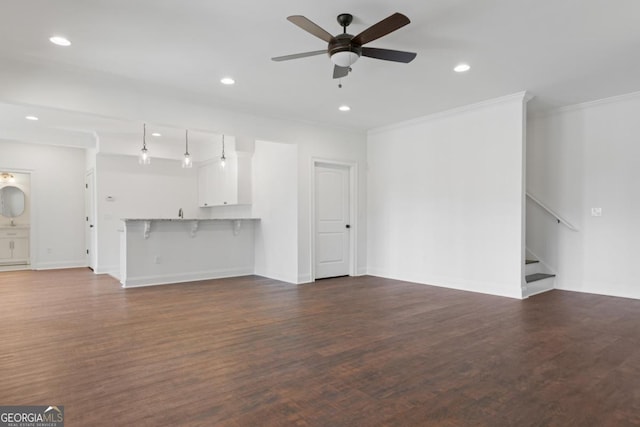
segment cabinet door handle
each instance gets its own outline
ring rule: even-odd
[[[10,249],[12,249],[13,251],[14,247],[14,241],[10,241]]]

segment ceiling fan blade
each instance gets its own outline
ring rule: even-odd
[[[335,79],[345,77],[347,76],[349,71],[349,67],[340,67],[336,65],[337,66],[334,66],[333,78]]]
[[[394,14],[371,26],[363,31],[352,39],[352,42],[361,46],[388,34],[410,23],[409,18],[400,13],[394,13]]]
[[[278,61],[277,62],[295,59],[307,57],[314,56],[327,53],[326,49],[322,50],[301,53],[282,56],[270,58],[274,61]]]
[[[335,37],[322,28],[305,17],[300,15],[294,15],[287,17],[287,21],[288,20],[302,29],[319,38],[323,40],[328,43]]]
[[[377,48],[363,47],[362,50],[362,56],[364,56],[383,60],[407,63],[411,62],[417,55],[417,53],[394,50]]]

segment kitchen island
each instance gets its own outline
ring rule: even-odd
[[[120,280],[124,288],[186,282],[254,274],[254,229],[257,218],[191,219],[153,219],[127,218],[122,220],[124,224],[120,245]]]

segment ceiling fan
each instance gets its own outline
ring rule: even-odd
[[[347,33],[347,27],[353,22],[353,15],[344,13],[337,16],[337,21],[343,28],[343,33],[334,36],[302,15],[295,15],[287,17],[289,21],[306,31],[328,43],[327,49],[282,56],[272,58],[273,61],[283,61],[300,58],[319,55],[327,53],[334,64],[333,79],[346,77],[351,70],[351,66],[362,56],[396,62],[409,63],[416,57],[417,53],[386,49],[367,47],[363,47],[363,45],[380,38],[410,23],[409,18],[400,13],[396,13],[371,26],[355,36]]]

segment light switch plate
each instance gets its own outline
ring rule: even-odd
[[[602,216],[602,208],[591,208],[591,216],[595,217],[599,217]]]

